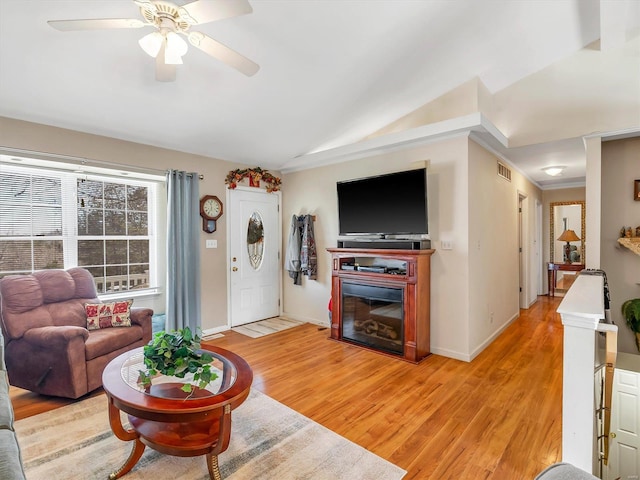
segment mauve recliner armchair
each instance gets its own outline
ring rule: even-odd
[[[130,314],[131,326],[88,330],[85,303],[99,303],[93,278],[87,270],[80,268],[66,270],[43,270],[30,275],[11,275],[0,280],[0,322],[5,339],[5,358],[9,380],[11,385],[42,394],[75,399],[102,386],[102,373],[107,363],[121,353],[146,344],[150,341],[152,334],[152,310],[145,308],[132,308]]]

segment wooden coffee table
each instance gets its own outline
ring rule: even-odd
[[[122,354],[109,363],[103,373],[103,386],[108,398],[108,406],[110,425],[115,436],[121,440],[133,442],[131,453],[125,463],[110,475],[110,479],[120,478],[131,470],[142,456],[146,446],[165,454],[185,457],[206,455],[210,479],[221,480],[218,464],[218,455],[226,450],[229,444],[231,425],[231,411],[244,402],[249,393],[253,378],[252,370],[244,359],[227,350],[208,345],[205,349],[214,357],[211,369],[220,377],[210,384],[206,391],[198,390],[190,396],[181,390],[181,379],[166,377],[165,382],[152,386],[148,392],[137,384],[139,370],[144,369],[142,347]],[[120,411],[127,413],[131,428],[126,428],[122,425]]]

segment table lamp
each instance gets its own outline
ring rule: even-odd
[[[566,244],[564,247],[564,259],[565,263],[571,263],[570,258],[570,242],[579,241],[581,240],[574,231],[570,229],[566,229],[557,240],[559,241],[566,242]]]

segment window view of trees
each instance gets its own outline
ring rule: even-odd
[[[134,289],[149,288],[150,254],[149,213],[149,186],[92,179],[66,173],[49,172],[45,174],[6,172],[0,170],[0,276],[52,268],[67,268],[81,266],[88,269],[95,278],[98,293],[106,293]]]
[[[8,173],[0,173],[0,277],[5,272],[28,272],[39,269],[63,267],[61,182],[59,178],[41,176],[33,178],[32,176]]]

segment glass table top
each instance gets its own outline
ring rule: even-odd
[[[138,391],[154,397],[168,399],[180,399],[189,400],[212,397],[228,390],[235,382],[237,378],[237,369],[230,361],[221,355],[208,350],[206,351],[214,358],[210,364],[212,373],[217,374],[217,378],[211,382],[203,389],[197,388],[197,382],[193,380],[193,374],[187,374],[183,379],[174,376],[158,375],[152,377],[151,386],[146,389],[140,382],[140,371],[148,370],[144,364],[143,351],[135,352],[123,362],[121,369],[121,375],[124,382],[130,387]],[[186,392],[181,388],[186,384],[192,384],[192,392]]]

